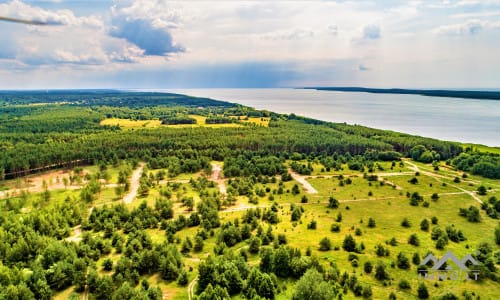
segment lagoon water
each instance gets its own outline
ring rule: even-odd
[[[334,122],[345,122],[349,124],[358,124],[370,127],[390,130],[446,140],[475,143],[493,146],[500,146],[500,101],[433,97],[414,95],[379,94],[291,89],[187,89],[163,90],[165,91],[232,102],[260,109],[264,109],[280,113],[292,113],[317,119]]]

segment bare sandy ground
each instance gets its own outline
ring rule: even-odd
[[[288,169],[289,174],[291,175],[293,179],[301,184],[307,193],[314,194],[319,192],[308,182],[304,176],[300,175],[292,170],[293,169]]]
[[[143,171],[144,165],[142,162],[139,166],[133,173],[130,180],[130,189],[128,194],[124,196],[123,201],[126,205],[130,203],[134,200],[137,195],[137,193],[139,186],[141,176]]]
[[[218,164],[214,163],[211,164],[212,168],[212,172],[211,177],[210,179],[218,184],[219,190],[221,194],[225,194],[227,193],[226,184],[224,179],[222,179],[221,172],[222,174],[222,169]]]

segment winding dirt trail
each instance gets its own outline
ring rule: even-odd
[[[128,194],[124,196],[123,201],[126,205],[130,203],[134,200],[137,195],[137,193],[139,186],[141,176],[143,172],[144,164],[145,163],[140,163],[139,166],[133,173],[130,180],[130,190]]]
[[[198,276],[197,276],[189,283],[188,288],[188,298],[189,300],[193,299],[194,295],[194,291],[193,291],[196,284],[198,280]]]

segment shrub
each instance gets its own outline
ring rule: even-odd
[[[408,240],[408,243],[411,245],[418,246],[420,245],[418,236],[416,234],[412,234],[412,236],[411,234]]]
[[[320,241],[320,245],[319,250],[322,251],[327,251],[331,249],[331,242],[329,238],[325,237]]]
[[[333,223],[331,226],[330,230],[333,232],[339,232],[341,227],[342,226],[338,223]]]
[[[411,285],[410,284],[407,280],[403,279],[399,281],[398,286],[400,289],[407,290],[411,289]]]

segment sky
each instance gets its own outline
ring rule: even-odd
[[[241,88],[264,87],[340,86],[420,88],[500,88],[500,0],[383,1],[226,1],[92,0],[88,1],[70,0],[0,0],[0,16],[48,22],[46,27],[0,21],[0,89],[99,88]]]

